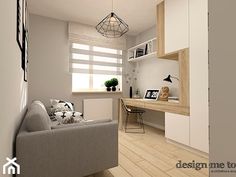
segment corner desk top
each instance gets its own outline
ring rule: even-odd
[[[190,115],[189,107],[188,107],[181,105],[179,101],[173,100],[169,101],[151,100],[140,99],[130,98],[120,98],[123,99],[124,103],[127,105],[141,108],[153,110],[165,112],[175,113],[185,115]]]

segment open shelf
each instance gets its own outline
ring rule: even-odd
[[[164,59],[177,60],[178,60],[179,54],[179,53],[181,50],[173,52],[170,53],[167,53],[162,55],[158,55],[158,58]]]
[[[142,60],[144,60],[158,56],[157,55],[156,48],[156,38],[152,38],[154,39],[151,39],[135,46],[131,48],[128,49],[128,56],[127,60],[130,62],[134,62]]]
[[[153,52],[142,56],[130,59],[127,60],[130,62],[134,62],[142,60],[146,59],[144,60],[155,57],[157,56],[156,52]]]

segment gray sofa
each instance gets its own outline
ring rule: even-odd
[[[34,101],[29,107],[25,118],[24,119],[19,132],[16,138],[16,153],[17,161],[21,167],[21,174],[17,177],[80,177],[92,174],[118,165],[118,130],[116,121],[109,121],[86,125],[82,125],[66,126],[54,129],[51,128],[51,122],[49,117],[43,104],[38,101]]]

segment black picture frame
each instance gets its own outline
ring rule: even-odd
[[[16,32],[17,30],[16,34],[17,42],[21,51],[22,51],[23,47],[23,33],[24,25],[23,27],[24,15],[24,0],[17,0],[17,27]]]
[[[23,35],[22,48],[21,55],[22,53],[21,58],[21,65],[23,66],[21,66],[24,72],[24,81],[27,82],[28,80],[28,74],[27,76],[28,68],[28,16],[27,1],[25,0],[23,0],[23,21],[22,19],[23,25]]]
[[[26,29],[24,29],[24,36],[23,34],[24,38],[23,45],[22,60],[23,67],[24,73],[24,81],[27,82],[28,80],[28,74],[27,76],[28,70],[28,30]]]

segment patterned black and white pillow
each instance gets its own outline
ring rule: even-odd
[[[72,119],[76,121],[74,122],[79,122],[83,120],[82,113],[74,111],[63,111],[61,112],[56,112],[52,115],[54,116],[51,116],[52,121],[57,121],[59,123],[63,123],[64,120]]]
[[[50,112],[52,112],[49,114],[53,115],[55,112],[70,111],[74,111],[73,103],[60,100],[54,99],[50,99],[51,106],[50,110],[51,108]]]

